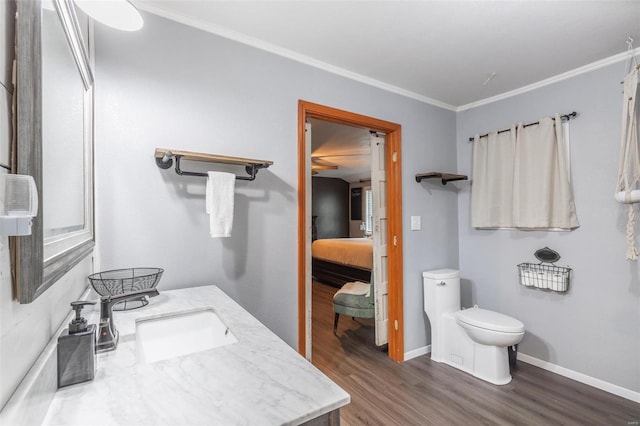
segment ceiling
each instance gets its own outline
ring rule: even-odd
[[[640,52],[640,1],[601,0],[597,1],[317,1],[310,0],[282,1],[132,0],[138,8],[341,75],[425,102],[456,111],[460,111],[514,93],[587,69],[619,60],[623,77],[629,37],[635,39],[635,54]],[[335,145],[347,150],[362,149],[362,136],[358,134],[342,140],[343,146],[335,139],[346,131],[335,127],[336,135],[326,135],[333,127],[314,126],[313,136],[323,135],[324,142],[317,142],[321,153]],[[335,174],[322,171],[323,176]],[[355,139],[354,147],[348,144]]]
[[[340,178],[348,182],[358,182],[362,180],[370,180],[371,173],[370,136],[369,130],[315,119],[310,119],[312,140],[312,165],[338,166],[337,170],[316,170],[318,177],[325,177]]]
[[[453,109],[515,90],[625,52],[629,35],[636,40],[635,48],[640,46],[640,0],[562,1],[225,1],[185,0],[132,0],[139,8],[233,39],[429,102]]]

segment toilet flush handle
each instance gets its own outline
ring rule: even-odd
[[[446,286],[446,282],[442,281],[436,284],[438,286]]]

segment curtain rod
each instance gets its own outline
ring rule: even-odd
[[[576,117],[578,113],[574,111],[572,112],[567,114],[561,115],[561,120],[569,120]],[[539,121],[535,122],[529,123],[528,124],[524,124],[523,127],[526,127],[539,124]],[[510,129],[505,129],[497,132],[498,134],[510,131]],[[480,138],[485,137],[489,135],[489,133],[484,134],[479,136]],[[470,137],[468,141],[473,142],[475,138],[474,137]],[[555,120],[555,117],[551,119]]]

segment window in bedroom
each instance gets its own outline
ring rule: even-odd
[[[373,195],[371,189],[367,189],[365,192],[365,236],[369,236],[373,234]]]

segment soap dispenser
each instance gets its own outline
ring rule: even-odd
[[[62,387],[82,382],[89,381],[94,379],[97,367],[96,348],[96,328],[95,324],[88,325],[86,319],[81,316],[81,312],[84,306],[89,305],[93,305],[97,302],[87,301],[76,301],[71,303],[71,307],[75,312],[75,318],[69,323],[69,327],[62,332],[58,339],[57,352],[58,380],[58,387]]]

